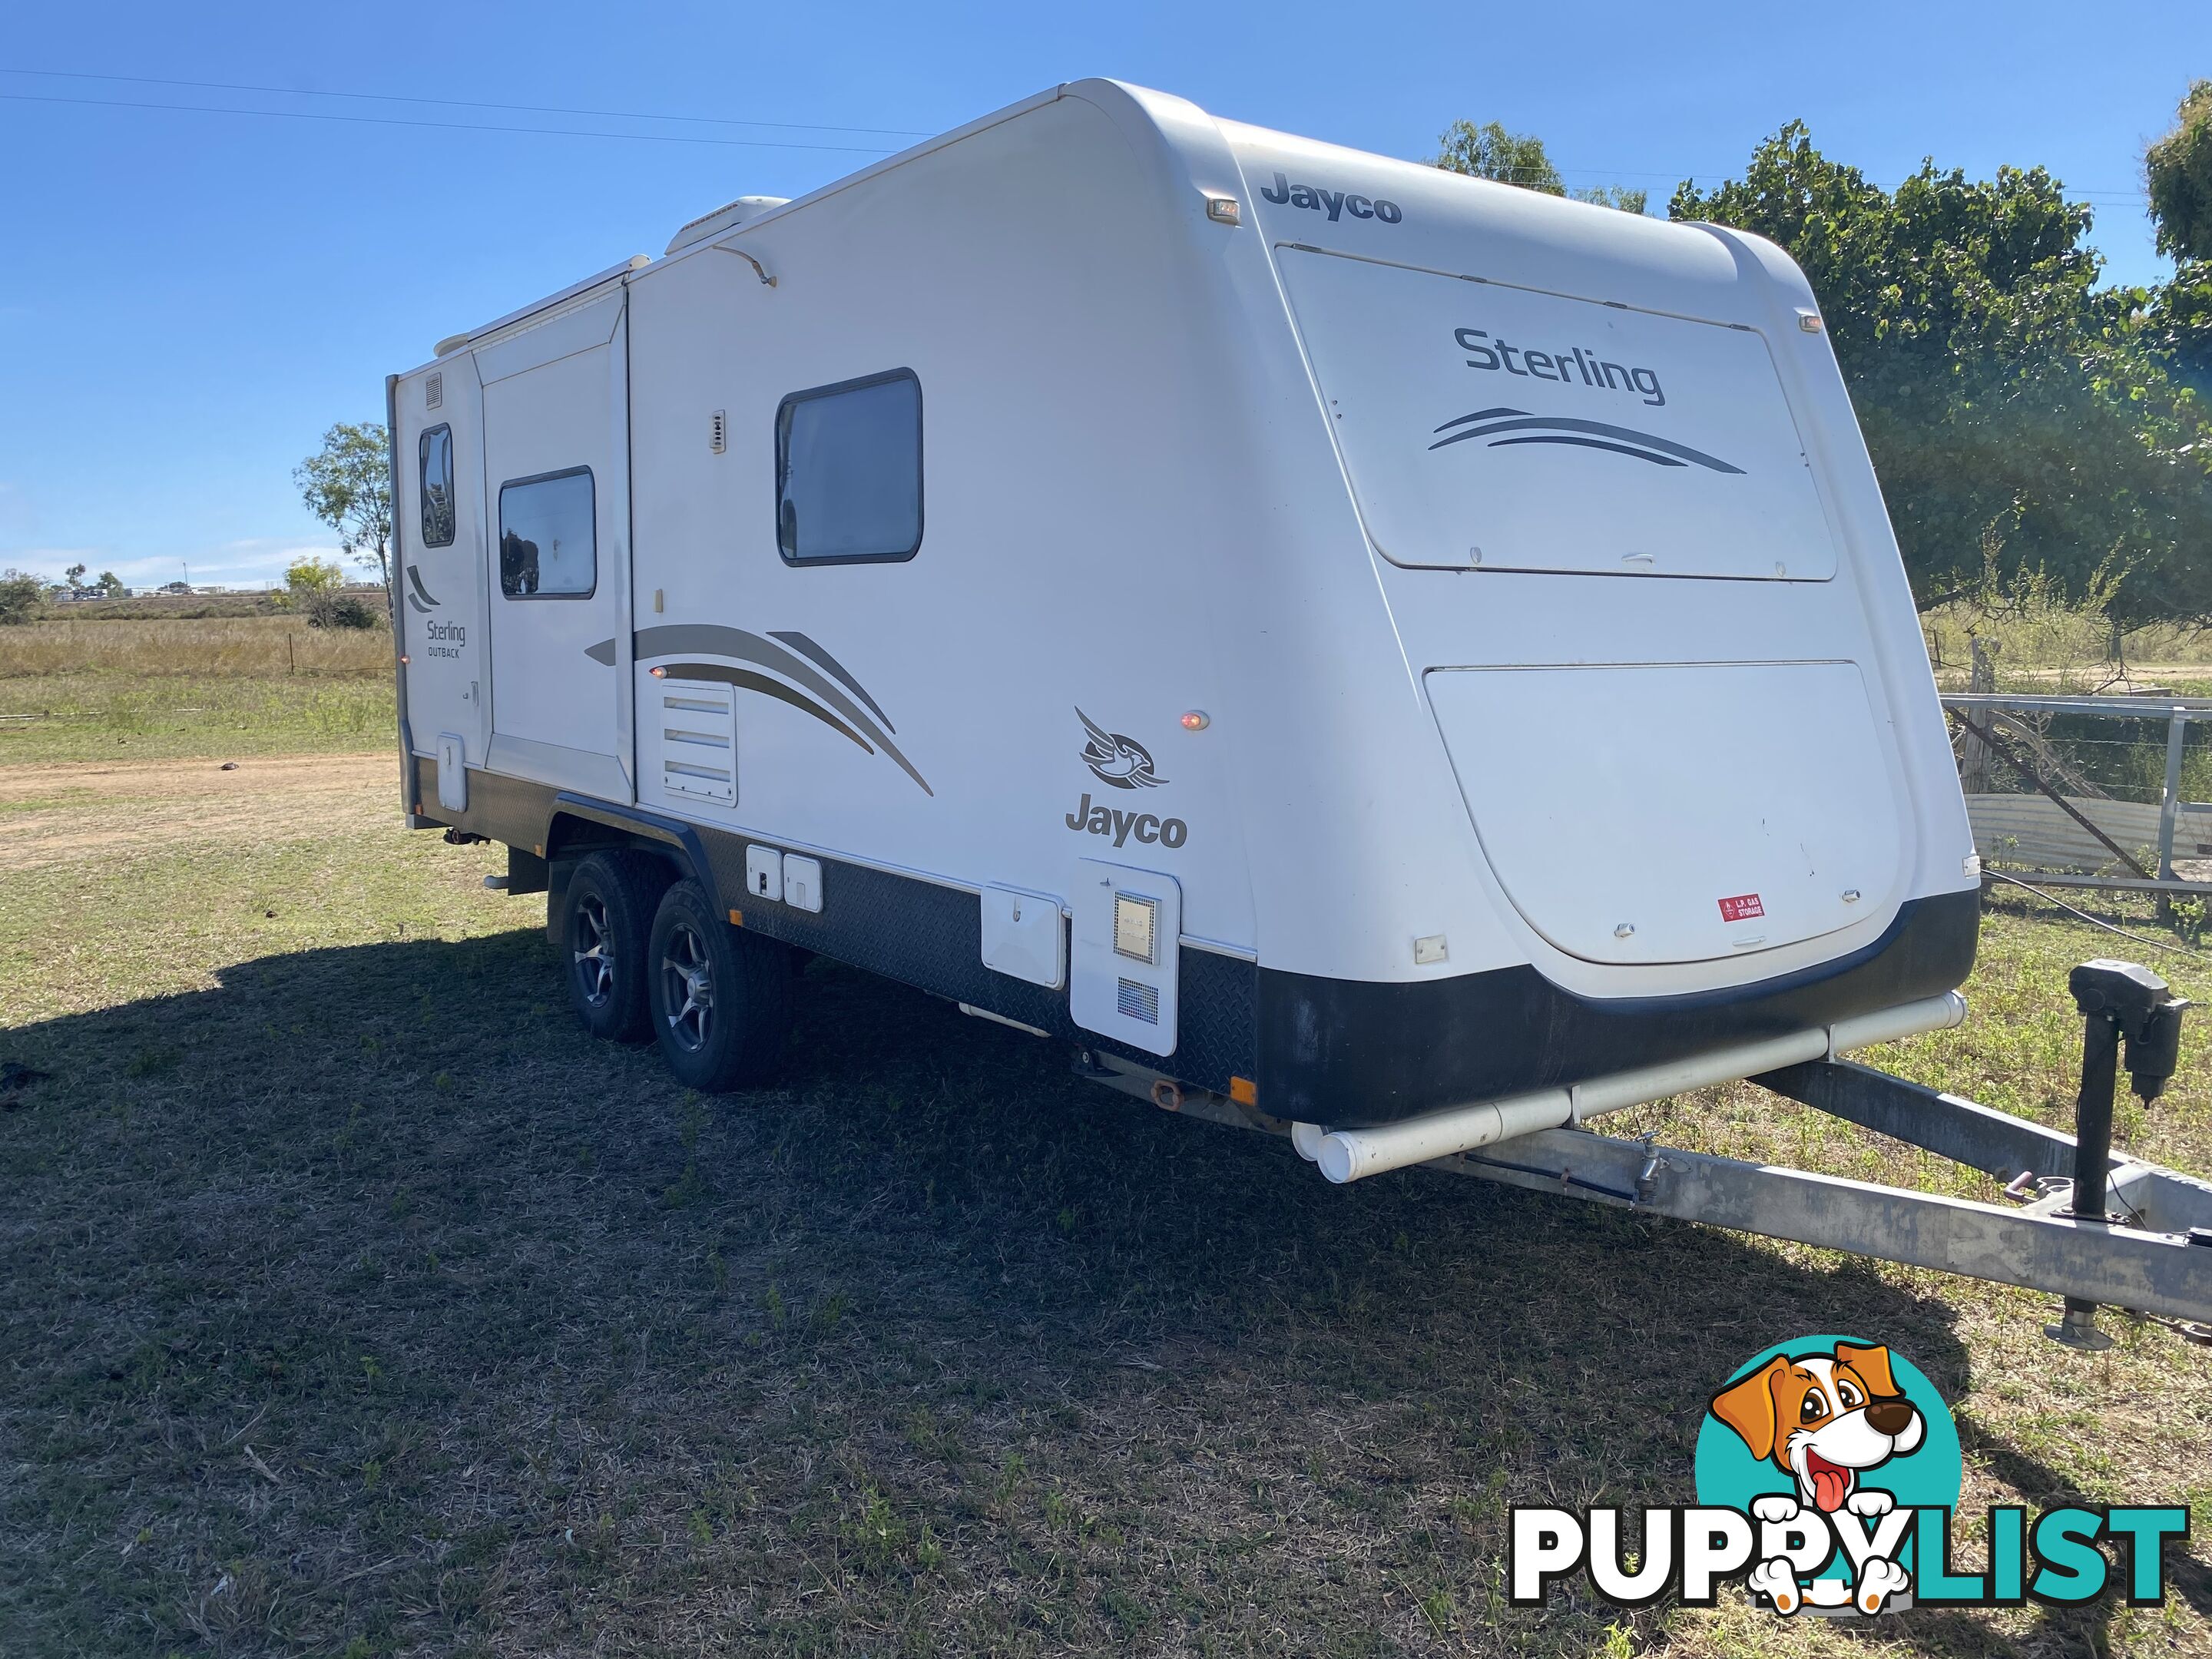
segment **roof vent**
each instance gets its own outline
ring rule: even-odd
[[[705,241],[784,204],[789,199],[768,196],[745,196],[683,226],[671,240],[664,252],[669,255]]]

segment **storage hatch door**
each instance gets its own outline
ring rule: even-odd
[[[1629,964],[1705,961],[1796,944],[1893,910],[1899,872],[1909,866],[1911,830],[1857,667],[1836,662],[1435,670],[1425,676],[1430,698],[1486,857],[1511,902],[1533,928],[1561,951],[1595,963]]]

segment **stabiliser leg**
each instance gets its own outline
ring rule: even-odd
[[[2098,958],[2076,967],[2069,975],[2069,987],[2085,1021],[2082,1068],[2076,1109],[2076,1156],[2070,1210],[2078,1221],[2103,1228],[2113,1224],[2106,1194],[2112,1131],[2123,1039],[2134,1091],[2148,1104],[2159,1096],[2178,1065],[2181,1018],[2189,1004],[2172,996],[2166,981],[2137,964]],[[2094,1352],[2110,1346],[2112,1339],[2098,1330],[2095,1303],[2069,1296],[2061,1323],[2045,1328],[2045,1334],[2070,1346]]]

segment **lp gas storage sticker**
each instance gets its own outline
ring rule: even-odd
[[[1718,906],[1723,921],[1731,923],[1764,916],[1763,904],[1759,894],[1755,892],[1718,899]]]
[[[1626,1607],[1646,1605],[1672,1593],[1690,1605],[1712,1605],[1720,1582],[1741,1578],[1757,1603],[1784,1617],[1802,1612],[1870,1615],[1922,1606],[2076,1605],[2105,1595],[2118,1559],[2118,1587],[2130,1605],[2153,1606],[2165,1600],[2164,1546],[2187,1537],[2189,1511],[2180,1505],[2057,1505],[2031,1517],[2021,1505],[1992,1506],[1983,1532],[1982,1571],[1963,1571],[1953,1543],[1963,1472],[1959,1437],[1947,1405],[1924,1373],[1886,1345],[1829,1334],[1774,1345],[1736,1368],[1711,1395],[1694,1451],[1695,1506],[1646,1506],[1632,1534],[1618,1508],[1516,1507],[1510,1511],[1510,1595],[1516,1605],[1540,1605],[1555,1581],[1583,1572],[1600,1597]]]

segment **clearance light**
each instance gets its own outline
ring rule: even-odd
[[[1194,732],[1204,730],[1210,725],[1210,718],[1204,711],[1192,710],[1182,714],[1180,722],[1184,729]]]
[[[666,669],[662,666],[655,666],[647,671],[651,676],[656,678],[665,678]]]

